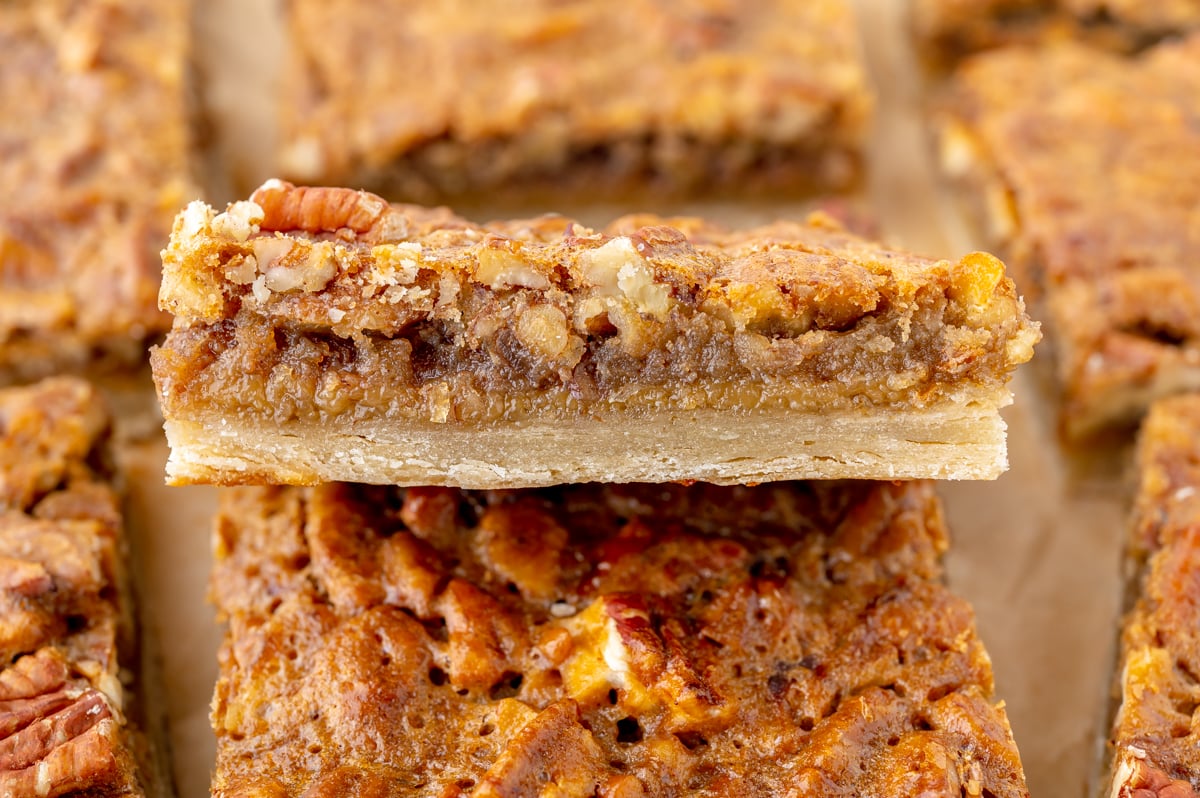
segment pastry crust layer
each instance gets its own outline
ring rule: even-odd
[[[566,194],[618,196],[647,191],[682,195],[700,189],[739,190],[847,187],[856,179],[871,103],[850,3],[845,0],[719,4],[689,0],[667,3],[633,0],[616,12],[605,0],[564,3],[505,0],[485,6],[468,2],[431,3],[295,0],[288,4],[291,47],[281,110],[284,145],[280,168],[296,181],[372,187],[390,197],[427,202],[453,197],[540,192],[556,203]]]
[[[1063,397],[1062,420],[1067,435],[1076,438],[1135,421],[1155,397],[1200,386],[1200,201],[1200,129],[1193,123],[1195,98],[1200,95],[1200,33],[1184,40],[1160,45],[1135,59],[1121,58],[1078,45],[1063,44],[1039,50],[1015,49],[984,54],[964,64],[953,82],[942,127],[942,152],[945,169],[968,187],[984,213],[993,244],[1008,257],[1021,288],[1037,302],[1051,331]]]
[[[165,430],[173,451],[166,472],[171,483],[253,484],[263,482],[309,486],[327,481],[360,481],[407,486],[433,484],[481,489],[549,486],[562,483],[697,480],[723,485],[786,479],[843,478],[869,473],[883,479],[930,477],[949,479],[992,479],[1006,470],[1004,423],[995,412],[956,406],[895,413],[885,420],[856,413],[802,413],[783,410],[737,414],[701,410],[640,416],[451,429],[436,424],[357,424],[347,430],[300,423],[270,429],[221,416],[199,421],[167,421]]]
[[[84,382],[59,377],[29,387],[0,390],[0,794],[15,796],[155,796],[163,794],[152,752],[129,716],[140,711],[123,684],[136,652],[132,614],[123,564],[125,544],[118,498],[107,481],[104,446],[109,421],[98,394]]]
[[[215,531],[212,595],[228,624],[212,715],[219,745],[213,795],[282,794],[329,798],[353,792],[378,796],[625,796],[818,794],[824,796],[989,794],[1004,798],[1028,795],[1003,709],[993,701],[991,668],[967,605],[939,584],[939,555],[947,543],[940,507],[928,483],[825,483],[726,488],[698,485],[570,486],[538,491],[467,492],[433,487],[408,489],[331,484],[309,489],[273,488],[226,490]]]
[[[1200,396],[1192,395],[1164,399],[1152,406],[1141,431],[1138,450],[1139,485],[1130,538],[1130,562],[1135,571],[1136,602],[1126,619],[1121,642],[1120,703],[1112,731],[1113,765],[1111,795],[1115,798],[1138,796],[1197,796],[1200,785],[1200,727],[1196,710],[1200,697],[1196,676],[1200,668]]]
[[[686,435],[729,422],[743,443],[715,444],[713,457],[738,456],[746,479],[772,473],[818,475],[804,469],[828,461],[832,473],[865,477],[993,475],[1005,459],[997,409],[1011,401],[1007,383],[1015,366],[1029,359],[1038,335],[998,260],[978,252],[955,263],[915,257],[853,236],[823,216],[746,231],[727,231],[700,220],[629,216],[600,233],[555,216],[475,226],[441,210],[389,205],[373,195],[341,189],[306,189],[275,182],[220,214],[197,202],[181,214],[164,261],[162,304],[176,314],[175,328],[151,361],[176,447],[203,446],[208,452],[176,452],[174,462],[218,462],[223,447],[245,460],[258,443],[317,433],[358,436],[354,448],[376,465],[398,458],[396,451],[371,451],[371,445],[416,443],[436,459],[438,428],[449,446],[473,430],[507,448],[493,454],[504,470],[564,474],[576,467],[570,446],[525,448],[503,428],[583,432],[602,429],[601,439],[621,446],[605,456],[663,465],[629,479],[699,479]],[[829,460],[809,459],[799,450],[792,464],[780,470],[767,461],[787,456],[779,442],[764,463],[738,448],[748,439],[765,439],[779,426],[781,439]],[[268,479],[265,452],[258,462],[210,476],[220,481]],[[887,456],[905,454],[905,441],[949,445],[913,447],[935,455],[917,462],[885,462]],[[225,417],[239,435],[200,438],[189,432]],[[364,466],[354,480],[390,483],[395,479]],[[404,481],[444,483],[447,473],[433,469]],[[301,441],[293,451],[320,451],[326,443]],[[620,469],[603,463],[587,473],[597,477]],[[734,469],[711,476],[736,482]],[[868,436],[861,442],[838,435],[844,432]],[[493,457],[481,447],[470,461]],[[819,429],[818,416],[837,421]]]
[[[159,275],[157,255],[168,237],[172,215],[186,198],[195,195],[188,174],[188,124],[184,89],[187,37],[188,3],[139,0],[117,3],[94,0],[17,0],[0,4],[0,103],[6,122],[0,128],[0,311],[0,384],[33,379],[67,369],[82,372],[141,363],[148,340],[165,330],[170,320],[155,307]]]

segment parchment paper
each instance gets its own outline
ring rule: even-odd
[[[1119,556],[1129,492],[1122,477],[1125,456],[1119,452],[1085,464],[1063,457],[1054,439],[1051,401],[1026,369],[1016,380],[1016,404],[1007,410],[1011,471],[994,483],[944,483],[941,488],[954,541],[946,562],[950,585],[974,604],[981,634],[994,661],[999,696],[1005,700],[1033,795],[1079,796],[1096,792],[1121,588]],[[210,558],[209,529],[216,496],[215,489],[163,487],[164,441],[156,438],[125,446],[121,456],[128,473],[130,522],[145,567],[143,606],[146,626],[162,654],[175,777],[182,798],[206,796],[215,748],[207,718],[220,635],[205,597]],[[903,0],[858,0],[868,61],[878,90],[878,112],[871,150],[869,200],[889,241],[926,253],[954,258],[980,245],[967,234],[952,200],[938,190],[921,110],[922,89],[905,31]],[[199,99],[211,125],[207,181],[210,200],[221,203],[239,197],[271,173],[273,99],[284,41],[272,0],[213,0],[196,4],[196,49]],[[801,205],[708,202],[683,209],[740,223],[798,214]],[[598,223],[630,208],[554,208]],[[512,215],[512,208],[481,208],[467,211],[480,219]]]

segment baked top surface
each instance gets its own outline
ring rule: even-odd
[[[1047,318],[1056,337],[1060,373],[1069,402],[1078,410],[1122,390],[1148,389],[1172,371],[1200,366],[1200,268],[1200,137],[1195,100],[1200,94],[1200,36],[1161,45],[1131,60],[1072,44],[988,52],[964,63],[952,83],[943,133],[944,155],[951,170],[965,174],[993,211],[992,225],[1024,291],[1045,297]]]
[[[225,491],[215,531],[212,595],[228,624],[212,715],[219,745],[214,794],[342,794],[350,788],[374,795],[660,795],[690,793],[777,795],[784,784],[819,795],[958,793],[971,787],[1002,796],[1027,794],[1003,710],[993,704],[991,669],[967,605],[940,586],[939,556],[946,544],[941,509],[928,483],[823,483],[736,488],[590,485],[521,492],[465,492],[437,488],[403,489],[331,484],[315,488],[256,488]]]
[[[229,407],[270,421],[393,418],[438,423],[485,423],[543,416],[576,417],[596,410],[710,406],[742,410],[772,402],[801,409],[838,404],[928,406],[954,398],[1004,404],[1012,369],[1029,359],[1038,335],[999,260],[977,252],[954,263],[921,258],[859,239],[822,216],[745,231],[729,231],[700,220],[630,215],[597,232],[556,216],[475,226],[443,210],[388,205],[374,195],[342,189],[300,188],[271,180],[247,202],[235,203],[223,214],[196,202],[179,216],[165,260],[161,305],[177,317],[167,343],[151,358],[166,414],[184,417]]]
[[[122,522],[117,496],[107,482],[102,448],[109,422],[95,390],[81,381],[59,378],[28,387],[0,390],[0,792],[17,796],[143,796],[145,743],[126,723],[126,693],[119,676],[131,646],[132,626],[124,588]]]
[[[1163,400],[1153,405],[1142,428],[1137,457],[1139,483],[1133,516],[1131,554],[1139,570],[1135,589],[1137,601],[1126,620],[1122,638],[1121,702],[1112,734],[1115,747],[1114,790],[1125,783],[1161,795],[1193,796],[1200,787],[1200,760],[1194,716],[1200,697],[1195,675],[1200,669],[1200,613],[1197,609],[1200,592],[1200,465],[1197,443],[1200,438],[1200,397],[1193,395]],[[1174,783],[1174,792],[1162,791]]]
[[[691,0],[666,4],[644,0],[625,3],[618,15],[602,0],[561,4],[552,0],[434,3],[297,0],[289,4],[290,52],[281,111],[285,140],[283,166],[298,180],[361,184],[406,156],[417,156],[429,181],[444,180],[438,171],[457,173],[468,184],[498,184],[535,173],[558,175],[559,188],[587,161],[601,159],[636,182],[641,157],[653,163],[657,172],[685,171],[691,148],[718,145],[709,156],[751,166],[765,149],[803,145],[859,147],[870,102],[851,4],[842,0],[812,2]],[[470,150],[491,154],[472,159]],[[383,51],[387,59],[365,57]]]
[[[156,255],[166,241],[173,212],[193,192],[188,179],[188,136],[184,94],[187,3],[18,0],[0,5],[0,102],[6,121],[0,125],[0,277],[0,369],[29,369],[32,356],[84,365],[89,352],[115,346],[113,339],[140,341],[166,327],[169,320],[154,307],[160,271]]]
[[[913,0],[913,28],[920,43],[928,49],[923,55],[953,61],[980,50],[1022,42],[1085,39],[1092,44],[1119,51],[1132,51],[1146,46],[1161,37],[1200,28],[1200,2],[1195,0],[990,0]]]

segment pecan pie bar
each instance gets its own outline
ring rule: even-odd
[[[374,195],[343,189],[299,188],[273,180],[222,214],[197,201],[179,216],[165,260],[161,305],[176,315],[175,327],[152,359],[172,450],[168,474],[173,482],[316,484],[325,480],[495,489],[564,483],[702,480],[724,484],[801,477],[995,477],[1005,466],[1005,434],[997,409],[1011,400],[1007,382],[1016,365],[1029,359],[1038,335],[998,260],[980,253],[952,262],[918,258],[857,238],[823,216],[736,233],[696,220],[632,215],[598,232],[557,216],[476,226],[439,209],[389,205]]]
[[[1056,354],[1066,434],[1074,438],[1134,421],[1154,397],[1200,386],[1200,128],[1196,115],[1200,86],[1200,37],[1200,33],[1182,41],[1162,44],[1133,60],[1066,43],[1039,50],[1015,49],[986,53],[964,64],[954,82],[940,135],[945,170],[962,181],[984,216],[992,242],[1011,262],[1019,287],[1041,303]]]
[[[227,626],[212,716],[219,747],[212,795],[399,796],[798,796],[1029,795],[1002,705],[994,702],[990,661],[976,634],[971,609],[938,582],[946,534],[939,502],[928,483],[823,482],[740,487],[596,484],[535,490],[486,492],[332,484],[311,488],[240,488],[224,492],[215,532],[213,595]]]
[[[341,0],[293,0],[287,5],[291,55],[284,73],[281,170],[296,181],[372,187],[392,197],[413,201],[539,190],[560,202],[564,192],[587,197],[653,190],[680,195],[695,189],[746,190],[754,188],[846,187],[856,180],[871,105],[855,25],[848,0],[731,2],[631,0],[616,6],[606,0],[506,0],[492,3]]]
[[[1120,703],[1113,730],[1112,798],[1191,798],[1200,793],[1200,675],[1200,395],[1188,395],[1165,399],[1153,405],[1142,428],[1138,453],[1140,485],[1134,513],[1131,562],[1135,563],[1137,601],[1126,620],[1121,646]]]
[[[109,422],[97,393],[84,382],[59,377],[28,387],[0,390],[0,797],[164,796],[146,741],[129,718],[139,711],[124,683],[134,650],[132,617],[123,572],[123,530],[118,500],[107,480],[103,445]]]
[[[972,53],[1005,45],[1073,39],[1121,52],[1135,51],[1171,35],[1200,29],[1200,0],[912,0],[912,20],[922,57],[933,66],[945,67]]]
[[[155,307],[159,276],[157,253],[166,243],[174,213],[189,195],[187,121],[183,88],[188,4],[138,0],[11,0],[0,4],[0,271],[0,384],[29,379],[63,370],[99,369],[142,362],[148,338],[165,330],[170,320]]]

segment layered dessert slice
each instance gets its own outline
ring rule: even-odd
[[[960,181],[982,216],[992,242],[1012,264],[1019,287],[1035,300],[1035,314],[1047,322],[1062,394],[1062,417],[1066,434],[1075,438],[1135,421],[1154,397],[1200,386],[1200,127],[1195,124],[1196,97],[1200,96],[1200,36],[1161,45],[1132,60],[1070,43],[1045,48],[992,51],[965,63],[953,81],[941,127],[941,150],[944,168]]]
[[[344,484],[234,489],[224,492],[215,530],[212,594],[227,625],[212,715],[218,748],[212,795],[400,796],[937,795],[1028,796],[1019,758],[969,606],[941,585],[939,559],[947,541],[940,505],[929,483],[823,482],[741,487],[591,484],[537,490],[474,492],[432,487],[407,489]]]
[[[174,213],[194,192],[188,181],[188,124],[184,90],[188,3],[39,0],[14,0],[0,4],[0,100],[4,121],[0,126],[0,229],[0,385],[69,370],[103,371],[142,364],[148,339],[164,331],[170,320],[155,307],[159,280],[158,253],[166,243]]]
[[[391,198],[418,201],[459,197],[534,194],[559,202],[565,194],[590,197],[652,192],[680,195],[706,188],[723,192],[848,186],[856,181],[871,103],[855,25],[848,0],[732,2],[634,0],[616,9],[604,0],[563,3],[552,0],[505,0],[488,4],[296,0],[287,4],[289,55],[283,74],[281,170],[294,181],[371,187]]]
[[[325,480],[495,489],[564,483],[693,480],[734,483],[805,477],[994,477],[1006,466],[1005,433],[998,409],[1010,401],[1008,382],[1014,367],[1030,358],[1037,333],[999,260],[977,252],[956,262],[917,257],[856,238],[823,216],[746,231],[728,231],[700,220],[631,216],[596,231],[557,216],[474,225],[441,210],[389,205],[374,195],[345,189],[299,188],[275,180],[221,214],[197,201],[179,216],[165,260],[161,306],[175,314],[174,330],[152,359],[172,452],[167,474],[173,482],[316,484]]]
[[[1135,572],[1131,583],[1137,600],[1127,617],[1121,641],[1120,701],[1112,734],[1112,797],[1117,798],[1186,798],[1200,794],[1200,679],[1200,430],[1200,394],[1163,399],[1152,407],[1141,430],[1138,452],[1139,487],[1133,517],[1130,560]]]
[[[142,711],[127,684],[138,653],[123,561],[125,545],[120,505],[110,484],[103,444],[109,421],[96,392],[84,382],[60,378],[25,387],[0,390],[0,796],[160,796],[166,794],[156,758],[132,719]]]
[[[912,0],[912,23],[922,59],[932,66],[944,68],[970,54],[986,49],[1016,44],[1070,40],[1083,41],[1118,52],[1130,52],[1149,46],[1166,37],[1200,29],[1200,0],[1005,0]]]

